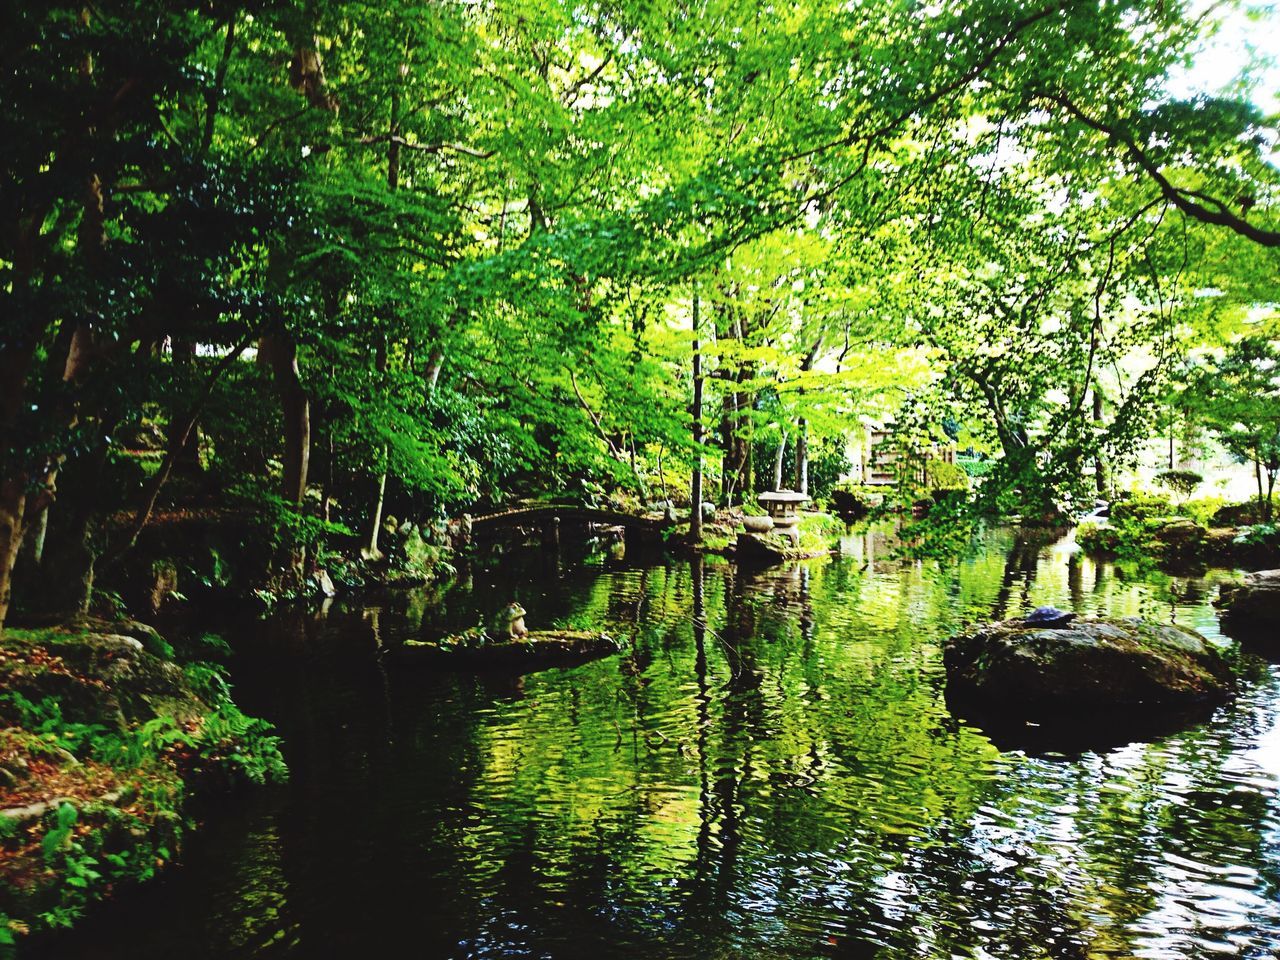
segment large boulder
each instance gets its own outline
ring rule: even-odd
[[[1223,619],[1224,628],[1234,635],[1246,635],[1276,639],[1280,634],[1280,570],[1265,570],[1247,574],[1241,586],[1223,590],[1223,599],[1226,609]]]
[[[1021,619],[994,623],[948,641],[944,655],[949,695],[975,704],[988,711],[1013,712],[1024,718],[1095,714],[1133,709],[1180,708],[1222,702],[1234,691],[1233,675],[1221,653],[1194,630],[1131,618],[1077,620],[1057,629],[1031,626]]]

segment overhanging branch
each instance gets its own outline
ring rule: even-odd
[[[1081,123],[1124,148],[1131,158],[1156,184],[1164,198],[1182,213],[1200,222],[1224,227],[1260,245],[1268,247],[1280,247],[1280,231],[1263,229],[1230,212],[1225,203],[1202,192],[1175,186],[1161,170],[1159,164],[1129,135],[1120,129],[1088,114],[1066,95],[1059,94],[1041,94],[1038,98],[1060,106]]]

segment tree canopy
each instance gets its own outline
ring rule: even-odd
[[[374,555],[386,511],[449,517],[527,496],[581,494],[587,487],[644,501],[687,497],[688,474],[705,462],[710,497],[731,503],[774,485],[808,486],[810,450],[842,448],[866,424],[915,423],[928,438],[960,440],[995,463],[991,506],[1020,513],[1068,506],[1132,452],[1193,347],[1228,350],[1207,382],[1263,403],[1250,378],[1271,340],[1233,346],[1242,316],[1274,308],[1280,228],[1274,125],[1241,90],[1177,98],[1169,82],[1233,6],[1084,0],[772,5],[674,0],[628,5],[519,0],[459,4],[106,0],[93,4],[19,4],[3,37],[0,218],[0,625],[24,542],[33,568],[58,564],[74,605],[88,603],[94,558],[128,551],[157,509],[202,492],[287,513],[294,539],[308,520],[345,527]],[[1224,399],[1208,420],[1232,444],[1244,418]],[[153,425],[163,452],[143,469],[127,454]],[[695,353],[707,396],[694,412]]]

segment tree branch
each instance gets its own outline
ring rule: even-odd
[[[1201,222],[1226,228],[1260,245],[1268,247],[1280,247],[1280,231],[1262,229],[1231,213],[1223,202],[1198,191],[1177,187],[1170,182],[1158,165],[1132,137],[1118,128],[1088,114],[1063,93],[1053,94],[1040,94],[1039,98],[1058,105],[1064,109],[1081,123],[1123,147],[1132,159],[1153,181],[1167,200],[1182,213]]]
[[[181,428],[175,430],[171,425],[168,447],[159,469],[149,480],[145,489],[143,503],[139,508],[126,534],[108,554],[108,558],[114,560],[133,547],[143,529],[149,521],[161,490],[183,450],[194,427],[217,382],[253,341],[258,334],[258,330],[251,330],[220,360],[206,379],[187,412],[179,423]]]
[[[369,145],[383,143],[392,143],[404,148],[433,154],[440,153],[446,150],[464,154],[479,159],[487,159],[493,157],[497,151],[485,151],[462,144],[443,142],[444,143],[426,144],[409,141],[398,135],[384,134],[382,135],[362,137],[357,142],[362,145]]]

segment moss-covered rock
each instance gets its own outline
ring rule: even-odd
[[[991,624],[948,641],[944,656],[949,694],[1031,718],[1100,710],[1107,711],[1140,707],[1146,710],[1222,702],[1234,689],[1233,673],[1221,653],[1196,632],[1181,627],[1131,618],[1080,620],[1056,629],[1030,627],[1020,619]]]
[[[1154,521],[1151,535],[1161,558],[1171,562],[1190,562],[1200,559],[1204,553],[1207,532],[1205,528],[1191,519],[1178,517],[1168,517]]]
[[[790,538],[776,534],[759,534],[742,532],[738,534],[735,551],[735,557],[739,563],[769,565],[790,561],[828,556],[831,552],[828,546],[802,542],[796,545]]]
[[[1263,514],[1262,505],[1256,500],[1249,500],[1241,503],[1226,504],[1216,510],[1212,518],[1212,525],[1216,527],[1231,527],[1244,526],[1263,522]]]
[[[1082,550],[1092,555],[1141,563],[1152,563],[1176,569],[1194,565],[1227,567],[1236,566],[1252,569],[1274,565],[1280,558],[1280,535],[1273,535],[1271,527],[1208,527],[1192,518],[1179,516],[1154,516],[1139,520],[1128,513],[1118,520],[1114,510],[1111,523],[1084,522],[1077,527],[1076,539]]]
[[[140,623],[84,620],[68,627],[6,631],[0,638],[0,955],[23,933],[72,924],[87,906],[123,882],[145,880],[173,857],[190,822],[186,803],[196,787],[280,778],[285,770],[269,724],[242,714],[231,700],[225,680],[213,664],[174,662],[170,646],[153,630]]]
[[[51,698],[58,701],[62,717],[71,722],[104,725],[121,733],[162,716],[187,721],[205,715],[210,708],[191,689],[181,667],[157,648],[164,641],[149,638],[147,632],[136,630],[139,625],[124,621],[118,629],[101,623],[33,631],[7,631],[0,652],[0,688],[36,703]],[[0,720],[6,712],[0,706]]]

